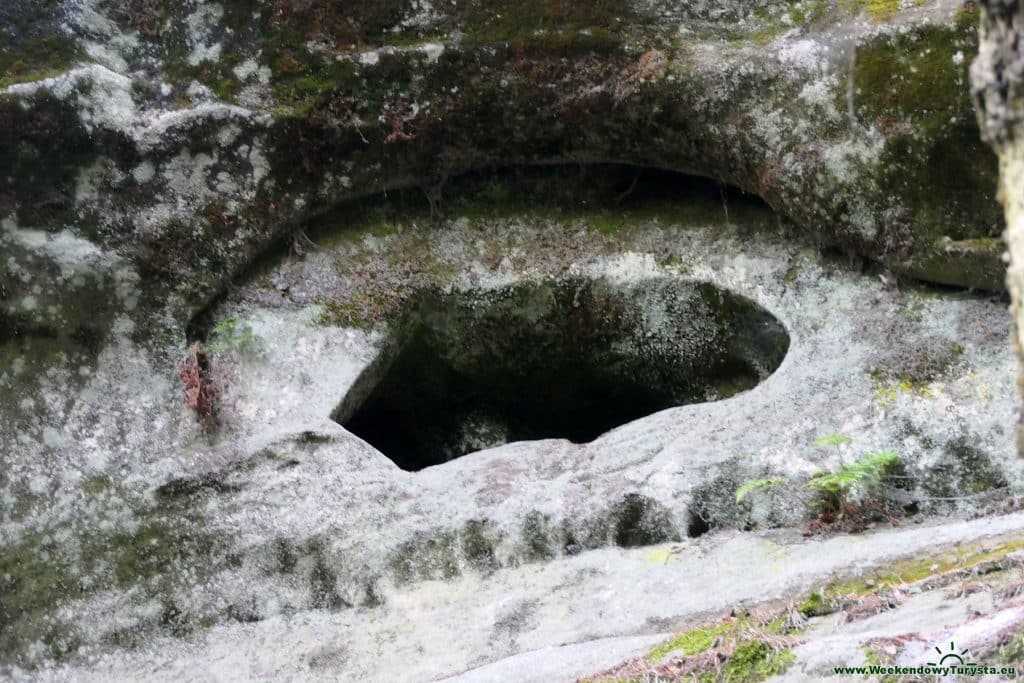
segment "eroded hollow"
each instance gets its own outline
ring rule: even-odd
[[[412,299],[403,317],[392,326],[391,341],[383,356],[358,379],[334,416],[342,425],[377,448],[405,470],[416,471],[481,449],[515,441],[558,437],[585,443],[613,428],[666,408],[727,397],[755,386],[779,366],[790,342],[784,327],[772,315],[748,299],[706,283],[656,278],[625,285],[602,279],[576,279],[523,283],[492,290],[447,293],[437,290],[422,291]]]

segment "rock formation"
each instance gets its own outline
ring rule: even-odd
[[[1022,521],[1015,493],[1024,478],[1010,432],[1019,400],[1004,297],[1003,215],[995,196],[1000,169],[1012,253],[1019,211],[1015,62],[1008,50],[1018,6],[955,0],[629,1],[242,0],[7,0],[0,13],[0,676],[29,680],[260,678],[424,681],[465,674],[461,680],[559,680],[635,666],[616,664],[678,633],[729,631],[717,646],[659,645],[654,652],[752,663],[759,679],[786,669],[823,676],[824,612],[881,609],[905,583],[929,595],[998,563],[993,599],[1012,593]],[[953,623],[915,623],[923,639],[945,637],[969,621],[966,588]],[[978,656],[1002,657],[1017,640],[976,630]],[[1002,602],[978,611],[1005,626],[1024,621]],[[984,26],[972,101],[967,71],[978,50],[977,22]],[[888,655],[895,662],[919,656],[903,642]],[[442,410],[453,393],[473,394],[457,411]],[[693,621],[737,609],[726,626]],[[777,611],[785,595],[800,595],[800,605]],[[742,610],[763,601],[772,608],[759,616]],[[867,657],[854,637],[847,656]]]

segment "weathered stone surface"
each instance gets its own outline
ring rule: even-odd
[[[3,178],[0,211],[12,226],[49,231],[65,229],[129,260],[142,275],[144,296],[186,320],[269,243],[292,230],[299,220],[352,197],[408,185],[443,188],[444,179],[468,169],[522,163],[617,161],[700,173],[758,194],[789,219],[816,235],[927,281],[998,289],[1000,217],[992,199],[995,159],[980,142],[963,85],[976,41],[974,3],[930,2],[896,14],[876,3],[807,2],[786,6],[725,2],[690,10],[656,3],[618,6],[534,2],[506,9],[489,1],[454,7],[393,1],[340,14],[329,2],[222,5],[195,1],[166,5],[91,1],[53,3],[63,35],[51,54],[14,15],[4,59],[13,82],[0,92]]]
[[[985,512],[1023,481],[1006,428],[1017,406],[1004,306],[994,299],[903,287],[889,270],[935,282],[993,290],[1001,285],[1001,218],[992,196],[996,157],[979,142],[965,87],[977,16],[973,3],[803,2],[609,3],[387,2],[253,2],[15,1],[0,7],[0,152],[0,654],[0,674],[28,679],[139,678],[161,668],[176,678],[203,675],[214,660],[231,662],[229,675],[421,680],[564,642],[566,613],[588,604],[570,624],[574,639],[663,631],[655,620],[712,608],[701,602],[671,614],[655,588],[679,579],[633,582],[634,546],[672,542],[661,561],[741,527],[742,567],[761,567],[773,528],[802,526],[822,513],[811,475],[840,470],[871,452],[897,451],[903,465],[878,488],[853,487],[849,502],[878,505],[864,523]],[[718,401],[670,407],[578,445],[559,439],[505,443],[414,474],[403,471],[334,420],[351,387],[381,356],[394,317],[418,291],[441,290],[481,298],[526,283],[570,282],[583,278],[629,289],[650,281],[708,283],[759,304],[782,322],[792,341],[785,359],[759,386]],[[610,161],[704,175],[763,198],[768,209],[715,187],[711,199],[686,182],[630,205],[645,188],[605,182],[592,164]],[[205,344],[221,410],[206,428],[184,406],[178,366],[186,344]],[[472,169],[557,163],[581,166],[579,178],[524,170],[524,182],[564,192],[553,204],[495,176],[467,202],[456,176]],[[490,631],[462,642],[413,617],[474,614]],[[810,554],[789,570],[830,573],[866,542],[843,537],[827,564]],[[405,187],[430,206],[391,209],[355,199]],[[895,530],[871,561],[923,547],[922,534]],[[749,595],[753,585],[719,573],[714,598]],[[269,651],[260,643],[290,631],[311,647]],[[646,607],[606,622],[610,594]],[[424,643],[426,659],[394,657],[392,642]],[[982,531],[985,521],[946,536],[951,542]],[[738,488],[770,481],[739,501]],[[644,310],[653,323],[666,324],[662,310]]]
[[[951,553],[962,566],[977,567],[977,556],[1002,546],[993,559],[1000,562],[1018,544],[1023,520],[1018,515],[880,533],[865,537],[805,541],[725,533],[712,542],[640,549],[607,549],[551,562],[531,572],[504,570],[486,577],[467,575],[442,586],[436,583],[419,584],[383,609],[357,617],[348,612],[308,612],[215,630],[204,642],[183,644],[167,635],[137,654],[115,654],[86,668],[42,672],[40,680],[100,681],[122,676],[144,681],[203,680],[213,673],[230,678],[240,670],[271,676],[354,681],[379,678],[401,681],[443,680],[447,683],[573,681],[611,666],[607,655],[643,655],[671,633],[714,620],[739,605],[754,612],[766,602],[785,613],[785,604],[828,586],[833,576],[848,581],[856,595],[871,593],[863,579],[893,578],[891,571],[917,565],[906,583],[946,572],[946,565],[928,569],[930,563]],[[932,646],[948,647],[948,634],[993,665],[1020,665],[994,648],[1000,629],[1021,627],[1022,615],[1014,600],[994,598],[996,593],[1019,586],[1019,551],[1016,560],[1005,561],[1005,570],[972,580],[969,572],[916,587],[903,608],[847,624],[840,613],[816,618],[794,637],[796,659],[784,680],[831,678],[831,667],[866,663],[866,645],[878,637],[908,636],[893,653],[905,667],[918,665]],[[639,632],[654,634],[651,639],[609,637]],[[977,591],[949,599],[967,584]],[[395,654],[412,649],[417,656]],[[916,562],[899,562],[909,554]],[[551,651],[560,644],[569,652]]]
[[[122,334],[82,371],[68,359],[76,384],[44,364],[15,374],[15,381],[35,381],[43,397],[67,392],[70,406],[46,402],[46,428],[37,427],[41,405],[9,405],[4,439],[21,447],[5,454],[5,604],[10,664],[33,671],[55,659],[79,676],[87,658],[160,639],[231,633],[253,620],[276,623],[319,613],[358,624],[362,614],[387,614],[419,586],[506,571],[530,576],[551,562],[599,550],[715,536],[723,529],[800,525],[815,515],[815,499],[806,478],[886,447],[900,451],[909,478],[884,496],[885,504],[935,515],[979,509],[1021,480],[1008,454],[1015,395],[1004,307],[995,302],[898,290],[820,255],[810,244],[775,238],[771,212],[731,202],[727,224],[719,198],[689,201],[651,217],[618,210],[616,231],[603,233],[601,214],[558,219],[466,217],[416,227],[425,214],[382,230],[372,223],[360,231],[347,222],[336,237],[314,229],[321,246],[301,258],[289,256],[237,290],[211,313],[205,341],[225,376],[220,428],[208,434],[182,406],[174,359],[163,361]],[[433,282],[471,292],[499,291],[510,283],[552,278],[599,278],[625,286],[667,278],[709,282],[754,300],[784,323],[792,344],[782,365],[758,387],[725,400],[671,408],[620,427],[586,445],[551,439],[507,444],[415,473],[404,472],[331,419],[349,388],[379,354],[387,328],[372,324],[356,304],[392,293],[394,273],[412,273],[406,295]],[[475,647],[425,665],[441,675],[555,641],[539,633],[490,652]],[[764,477],[782,477],[786,483],[751,515],[735,501],[739,486]],[[320,658],[328,676],[364,670],[380,657],[352,641],[345,659]],[[83,586],[73,594],[40,592],[43,580]],[[817,447],[815,439],[838,432],[853,439],[851,444]],[[670,216],[711,217],[674,224]],[[597,635],[620,632],[582,625]],[[419,668],[398,676],[417,679]]]

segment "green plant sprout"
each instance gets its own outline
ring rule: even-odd
[[[226,350],[230,348],[241,349],[250,345],[256,338],[250,326],[239,327],[237,321],[233,319],[226,319],[217,323],[214,327],[211,334],[212,343],[208,344],[206,348],[208,352],[214,353]]]

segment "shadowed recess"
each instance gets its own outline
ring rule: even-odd
[[[479,450],[515,441],[562,437],[583,444],[620,425],[667,408],[728,397],[754,387],[778,367],[788,350],[789,338],[780,322],[752,301],[709,284],[656,278],[625,284],[594,278],[523,283],[492,290],[446,293],[436,290],[423,291],[413,298],[401,319],[392,325],[389,347],[356,382],[336,412],[334,419],[408,471],[416,471]]]

